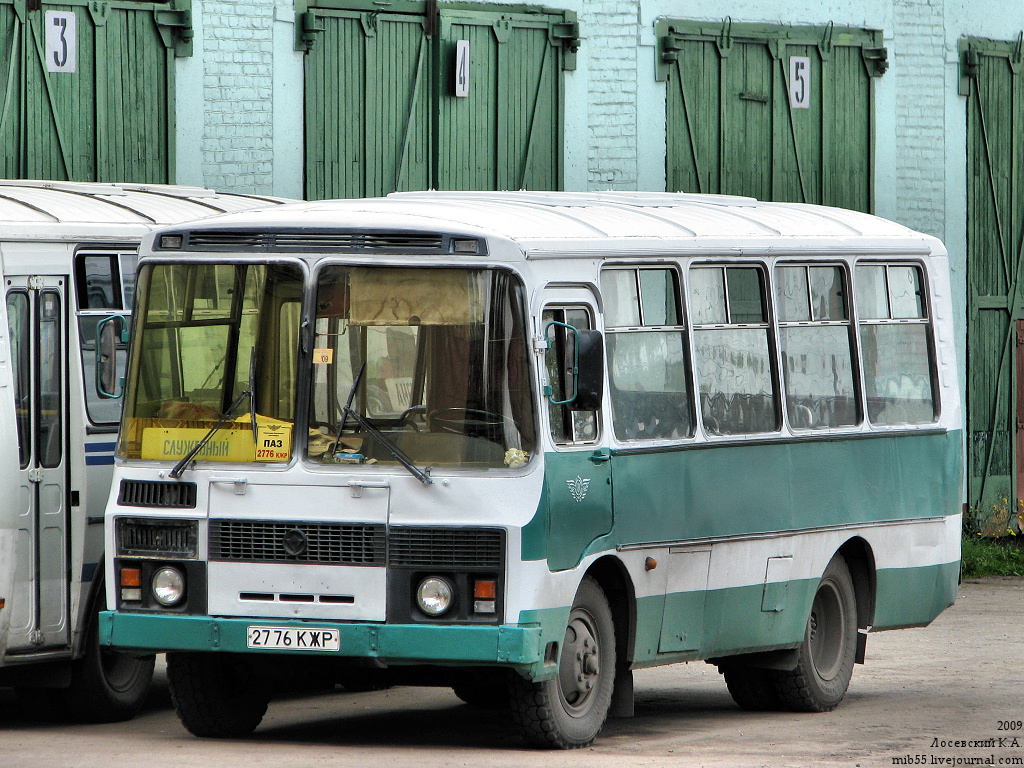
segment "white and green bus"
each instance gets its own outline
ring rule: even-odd
[[[239,736],[259,726],[275,680],[307,675],[350,685],[411,683],[450,686],[467,702],[506,705],[526,739],[541,746],[577,747],[592,743],[607,717],[632,714],[632,669],[700,659],[717,665],[738,705],[751,709],[831,710],[843,698],[870,631],[926,625],[955,600],[960,558],[963,441],[947,258],[940,241],[870,215],[822,207],[686,194],[422,192],[377,199],[306,203],[160,230],[143,244],[114,483],[106,513],[108,611],[101,615],[102,643],[143,652],[166,651],[172,698],[185,728],[200,736]]]
[[[103,516],[111,481],[121,404],[119,397],[124,355],[113,365],[132,307],[137,250],[142,237],[157,227],[227,212],[277,204],[280,200],[264,197],[218,194],[211,190],[185,186],[0,180],[0,272],[5,298],[0,307],[0,459],[0,686],[12,686],[44,715],[69,715],[81,720],[117,720],[130,716],[147,696],[154,658],[99,647],[96,614],[103,606]]]

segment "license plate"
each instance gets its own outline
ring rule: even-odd
[[[247,630],[247,644],[250,649],[273,649],[335,651],[340,651],[340,632],[335,628],[305,628],[262,626],[249,626]]]

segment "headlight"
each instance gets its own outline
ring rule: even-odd
[[[153,595],[157,602],[164,606],[170,607],[178,603],[183,599],[185,591],[185,580],[181,572],[171,567],[165,567],[158,570],[152,578],[152,589]]]
[[[416,595],[418,606],[424,613],[430,616],[441,616],[452,606],[453,590],[448,581],[439,577],[429,577],[420,582]]]

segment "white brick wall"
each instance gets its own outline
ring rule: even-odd
[[[636,190],[638,177],[637,74],[639,0],[607,0],[585,4],[579,20],[587,35],[586,45],[591,80],[588,95],[588,185],[593,190],[614,189]]]
[[[906,226],[942,237],[945,229],[945,154],[944,105],[946,100],[944,66],[944,17],[942,0],[895,0],[894,5],[894,39],[891,53],[898,97],[895,103],[896,182],[899,187],[899,220]]]
[[[205,185],[225,191],[268,193],[273,192],[273,38],[274,0],[219,0],[203,4],[203,25],[205,30],[203,91],[205,112],[202,142],[202,174]]]

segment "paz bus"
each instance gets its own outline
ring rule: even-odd
[[[130,716],[146,695],[153,668],[152,656],[118,652],[98,646],[96,614],[103,606],[102,574],[103,514],[110,485],[121,402],[118,398],[123,370],[103,361],[113,360],[132,307],[136,253],[141,236],[158,226],[278,202],[272,198],[219,194],[198,187],[6,180],[0,182],[0,270],[6,299],[0,306],[0,431],[5,436],[0,449],[0,577],[0,686],[14,686],[30,704],[46,714],[62,713],[86,720],[115,720]]]
[[[146,238],[139,270],[122,421],[105,524],[108,611],[101,614],[102,643],[143,653],[165,651],[173,702],[184,726],[196,736],[242,736],[259,726],[276,681],[305,675],[350,686],[405,683],[450,686],[466,702],[507,707],[518,730],[535,745],[571,749],[592,743],[607,717],[633,713],[633,669],[696,659],[717,665],[735,701],[746,709],[832,710],[842,699],[872,631],[926,625],[955,600],[959,572],[963,442],[947,257],[940,241],[871,215],[831,208],[689,194],[421,192],[376,199],[302,203],[163,229]]]

